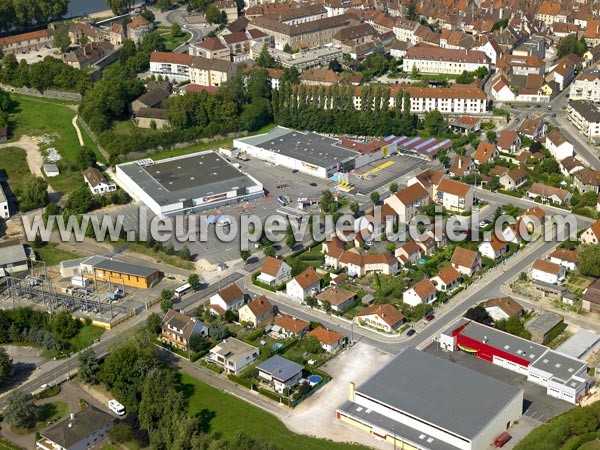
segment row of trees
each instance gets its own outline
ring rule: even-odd
[[[45,24],[51,21],[60,19],[67,13],[68,9],[69,0],[2,0],[0,3],[0,31],[9,31],[13,28],[23,29],[30,25],[35,21],[38,24]]]
[[[54,89],[84,93],[91,85],[91,78],[86,73],[50,56],[45,57],[43,60],[30,65],[23,59],[18,63],[16,55],[8,54],[2,60],[2,66],[0,70],[0,82],[17,87],[25,87],[37,89],[41,91],[50,89]]]
[[[9,111],[11,107],[11,99],[9,94],[5,91],[0,88],[0,128],[7,128],[8,126],[9,115]]]

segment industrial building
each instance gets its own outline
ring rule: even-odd
[[[346,138],[333,138],[310,132],[301,132],[284,127],[278,126],[268,133],[234,140],[233,144],[235,148],[249,155],[273,164],[322,178],[329,178],[337,172],[348,172],[378,160],[396,152],[396,136],[390,136],[382,140],[374,140],[369,142],[353,140]]]
[[[587,393],[593,382],[587,375],[587,363],[576,358],[558,352],[536,343],[465,318],[462,318],[441,334],[439,340],[440,347],[445,350],[452,351],[461,350],[473,354],[479,358],[512,371],[526,376],[527,380],[546,387],[548,395],[574,404],[579,402]]]
[[[388,441],[398,448],[441,450],[473,450],[487,448],[499,434],[505,431],[523,414],[523,390],[436,356],[407,347],[398,354],[394,359],[358,388],[350,384],[350,399],[336,409],[337,418],[370,433],[374,438]]]
[[[131,196],[140,200],[157,215],[172,215],[193,212],[257,198],[263,196],[263,186],[258,180],[240,170],[216,153],[208,151],[156,161],[146,159],[117,165],[116,173],[121,185]]]

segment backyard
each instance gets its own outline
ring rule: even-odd
[[[191,415],[197,415],[209,421],[210,430],[220,434],[227,439],[233,438],[238,431],[242,431],[253,437],[262,439],[275,445],[282,450],[295,450],[301,448],[305,450],[359,450],[367,448],[351,444],[338,443],[293,433],[278,419],[270,414],[235,397],[222,392],[183,373],[182,377],[183,389],[188,401],[188,410]],[[310,433],[310,427],[306,430]]]
[[[0,159],[0,179],[7,178],[12,191],[14,192],[19,189],[25,177],[30,174],[30,173],[26,159],[26,153],[22,148],[9,147],[0,150],[2,156]]]

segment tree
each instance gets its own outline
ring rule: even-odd
[[[158,335],[161,331],[162,321],[158,313],[151,313],[147,320],[146,321],[146,329],[150,334],[154,336]]]
[[[560,166],[558,162],[553,158],[544,158],[540,167],[543,172],[548,174],[552,174],[559,173],[560,171]]]
[[[333,71],[337,73],[339,73],[343,71],[343,67],[341,63],[336,59],[330,61],[328,68]]]
[[[586,275],[590,275],[596,277],[600,277],[600,244],[595,244],[593,245],[588,245],[582,246],[580,253],[579,260],[579,269],[582,274]]]
[[[191,273],[188,278],[188,282],[191,286],[194,291],[198,289],[200,285],[200,280],[198,275],[194,273]]]
[[[257,67],[270,68],[274,68],[278,65],[273,57],[268,51],[267,45],[263,45],[263,46],[259,55],[255,60],[255,64]]]
[[[77,166],[80,171],[83,171],[90,167],[95,167],[97,163],[97,159],[96,155],[93,150],[89,149],[88,147],[82,146],[79,150],[77,156]]]
[[[54,47],[59,48],[62,53],[66,53],[71,43],[67,27],[63,26],[57,29],[54,33],[53,37]]]
[[[447,125],[443,115],[439,110],[433,110],[426,113],[424,119],[424,127],[427,133],[432,136],[440,136],[446,134]]]
[[[478,305],[471,308],[465,313],[465,318],[481,323],[485,324],[489,324],[493,321],[483,306]]]
[[[336,204],[335,199],[331,191],[327,190],[321,192],[323,193],[320,198],[320,203],[321,211],[325,213],[331,213],[335,212],[336,208]]]
[[[68,198],[68,207],[69,211],[73,214],[84,214],[88,212],[92,209],[93,203],[93,197],[87,185],[82,185],[71,193]]]
[[[370,193],[370,198],[374,205],[376,205],[379,203],[380,199],[380,194],[376,191],[374,191]]]
[[[389,189],[392,194],[395,194],[398,190],[398,183],[394,182],[390,184]]]
[[[205,17],[207,21],[211,24],[219,23],[221,19],[221,14],[218,8],[213,4],[211,4],[205,11]]]
[[[469,84],[473,83],[474,79],[474,77],[472,73],[465,70],[456,78],[456,83],[461,84]]]
[[[96,384],[98,380],[97,381],[96,373],[99,368],[99,365],[94,350],[89,347],[80,352],[78,359],[79,359],[79,364],[78,375],[80,379],[86,383],[91,384]]]
[[[587,50],[586,40],[582,37],[579,41],[576,34],[571,34],[561,40],[561,41],[557,48],[557,56],[560,58],[569,54],[573,53],[578,56],[583,56]]]
[[[173,301],[170,299],[162,299],[160,303],[160,308],[162,312],[166,314],[169,310],[173,308]]]
[[[115,15],[122,15],[128,12],[134,0],[106,0],[106,5],[112,10]]]
[[[6,422],[11,425],[18,428],[24,428],[28,429],[34,427],[38,416],[38,407],[35,405],[33,396],[29,393],[18,390],[11,392],[8,398],[8,402],[2,416]]]
[[[53,334],[59,339],[64,340],[74,337],[77,333],[81,326],[81,322],[73,317],[69,309],[62,309],[55,313],[51,320],[50,326]]]
[[[241,250],[240,252],[240,256],[243,261],[245,262],[249,259],[251,255],[250,251],[246,250]]]
[[[152,22],[151,23],[155,21],[155,17],[154,13],[151,10],[145,9],[144,10],[140,12],[140,15],[150,22]]]
[[[201,334],[199,333],[195,333],[190,337],[189,342],[189,350],[195,353],[200,351],[204,349],[209,343],[207,339]]]
[[[350,209],[355,216],[360,210],[360,205],[356,202],[351,202],[349,206]]]
[[[4,347],[0,347],[0,387],[4,386],[6,383],[14,373],[14,367],[12,361]]]
[[[131,442],[135,440],[135,434],[132,428],[128,423],[121,422],[114,425],[109,434],[110,439],[114,442],[123,444]]]
[[[87,44],[89,40],[87,35],[85,34],[81,34],[79,38],[79,43],[80,47],[85,47]]]
[[[48,203],[47,182],[43,178],[30,175],[24,179],[20,193],[19,199],[21,211],[27,211],[46,206]]]
[[[269,244],[263,246],[263,252],[266,257],[274,257],[276,252],[272,244],[269,243]]]
[[[488,189],[492,191],[496,191],[496,190],[500,189],[501,185],[500,184],[499,177],[495,175],[493,175],[490,179],[487,184]]]
[[[496,142],[497,137],[497,133],[495,131],[491,130],[490,130],[486,132],[486,134],[487,140],[492,143]]]
[[[413,21],[417,21],[419,20],[419,16],[417,12],[416,1],[417,0],[409,0],[409,2],[406,11],[406,16],[405,14],[406,19]]]
[[[209,336],[213,339],[219,341],[227,338],[230,334],[229,329],[225,326],[221,324],[217,323],[214,323],[209,326]]]
[[[300,83],[300,74],[298,70],[295,66],[291,66],[293,67],[285,68],[283,72],[281,79],[281,83],[287,82],[293,85],[296,85]]]
[[[495,22],[492,27],[491,32],[493,32],[497,30],[502,30],[506,28],[508,26],[509,20],[508,18],[504,18],[506,19],[502,19]]]
[[[172,24],[170,30],[170,35],[172,39],[175,39],[181,36],[182,34],[182,30],[179,24],[175,22],[175,23]]]
[[[320,343],[316,337],[308,335],[305,335],[302,339],[302,347],[306,352],[316,354],[321,352],[322,348]]]

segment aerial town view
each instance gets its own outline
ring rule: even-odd
[[[0,450],[493,450],[600,450],[600,177],[600,2],[585,0],[0,0]]]

